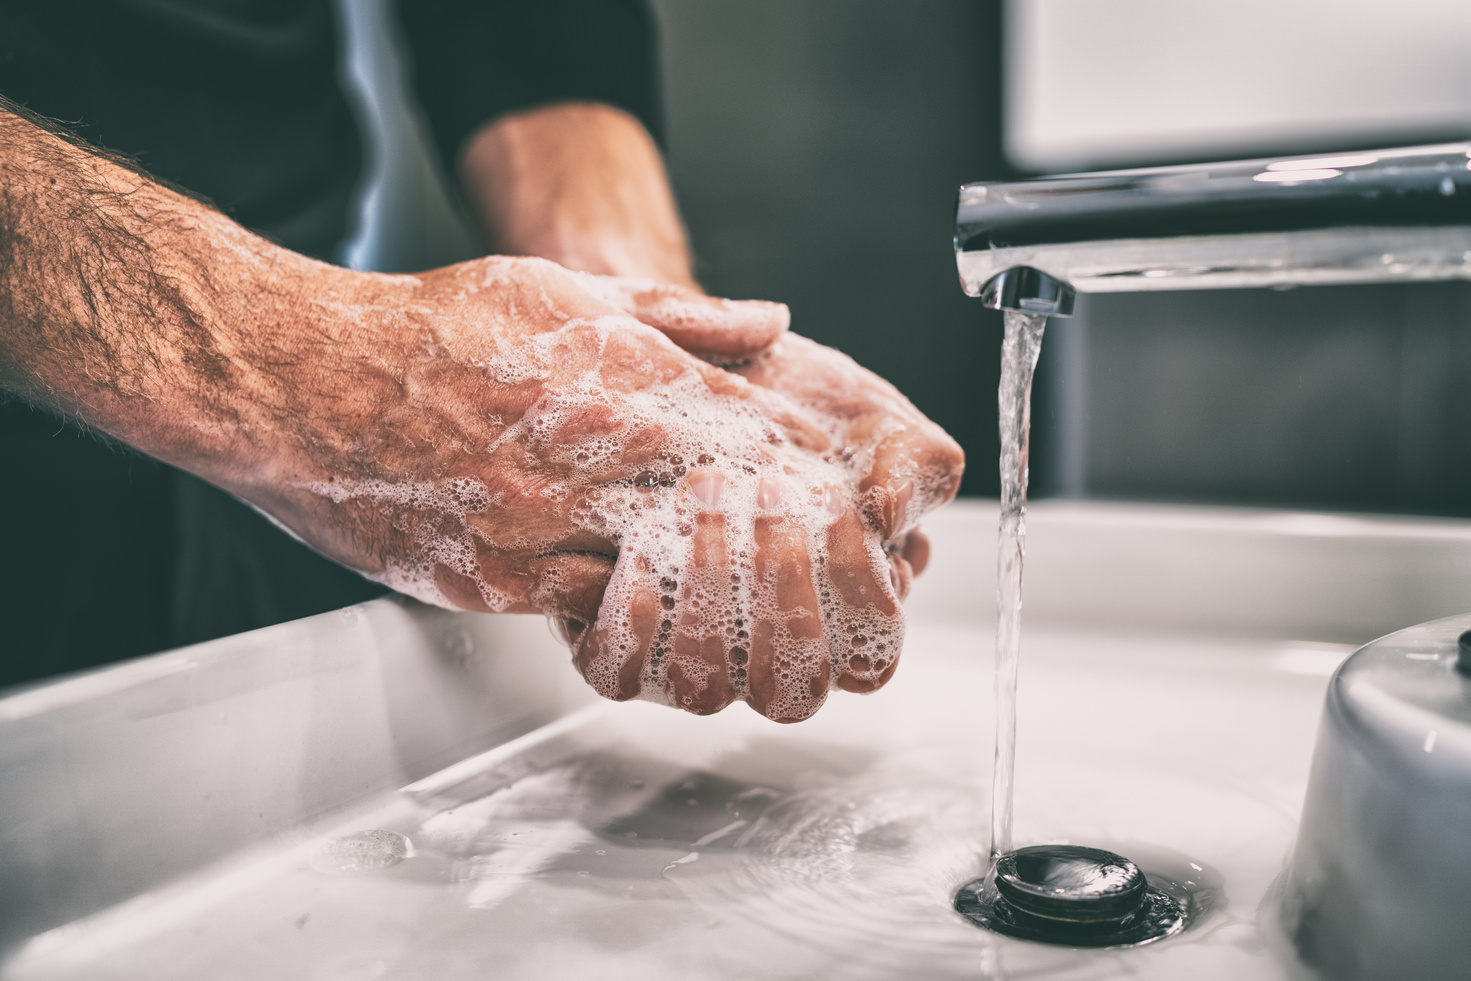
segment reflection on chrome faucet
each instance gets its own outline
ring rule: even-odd
[[[1083,293],[1471,279],[1471,142],[1337,155],[1133,170],[1041,178],[1017,183],[967,184],[959,190],[955,238],[958,271],[966,293],[981,297],[1002,274],[1027,266]]]

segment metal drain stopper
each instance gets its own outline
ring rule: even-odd
[[[1080,924],[1120,922],[1135,914],[1143,903],[1147,888],[1146,877],[1132,861],[1106,850],[1079,846],[1058,845],[1025,847],[1006,853],[996,863],[995,884],[999,893],[1017,911],[1027,915]]]
[[[1107,850],[1073,845],[1030,846],[1002,854],[991,873],[964,885],[955,896],[954,909],[973,923],[1005,935],[1038,942],[1081,947],[1135,946],[1171,936],[1185,927],[1187,897],[1179,898],[1152,884],[1136,863]]]

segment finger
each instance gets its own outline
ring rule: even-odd
[[[759,514],[754,521],[755,552],[749,616],[751,620],[750,685],[747,700],[757,711],[778,722],[795,722],[808,718],[820,708],[829,692],[830,659],[804,524],[796,518],[784,514]]]
[[[836,687],[855,692],[870,692],[882,686],[893,674],[903,642],[903,621],[895,582],[891,578],[891,567],[872,533],[866,529],[856,510],[850,509],[829,526],[827,534],[827,576],[832,592],[828,612],[827,635],[833,662],[837,669]]]
[[[601,696],[620,701],[636,697],[643,691],[645,665],[662,629],[667,631],[668,618],[659,601],[659,593],[648,563],[642,556],[623,552],[615,565],[592,627],[582,632],[573,650],[573,662],[585,679]]]
[[[910,505],[914,496],[914,482],[906,478],[894,478],[885,484],[872,486],[862,495],[860,509],[868,526],[876,532],[883,541],[894,539],[900,534],[908,518]]]
[[[582,275],[584,287],[592,294],[662,332],[686,351],[724,361],[736,361],[748,359],[768,349],[790,325],[790,311],[784,304],[758,300],[735,301],[710,296],[690,288],[647,280]]]
[[[901,543],[899,553],[911,567],[913,575],[917,576],[923,573],[929,563],[931,548],[930,540],[922,531],[917,528],[912,530],[906,535]]]
[[[589,628],[589,623],[573,618],[553,615],[548,618],[548,624],[554,636],[562,643],[570,649],[576,648],[583,634]]]
[[[499,550],[478,536],[466,538],[445,537],[428,543],[428,574],[440,594],[456,607],[478,612],[519,613],[535,612],[591,623],[596,616],[615,566],[612,556],[584,549],[543,552],[531,549]]]
[[[677,596],[666,593],[660,597],[665,610],[677,610],[673,638],[663,666],[666,691],[670,704],[699,715],[717,713],[737,697],[728,656],[735,638],[726,634],[727,628],[735,630],[734,589],[726,537],[726,514],[717,510],[705,510],[694,517],[689,558],[677,584]]]
[[[767,434],[767,441],[773,445],[789,444],[800,449],[821,453],[830,448],[830,436],[808,412],[779,392],[755,386],[737,373],[708,365],[702,365],[701,378],[711,393],[746,400],[761,411],[771,425]]]
[[[453,607],[474,612],[487,613],[496,612],[487,599],[478,575],[467,573],[442,562],[436,562],[433,567],[432,577],[435,588]]]
[[[898,553],[888,555],[888,560],[891,584],[900,600],[907,598],[911,588],[914,575],[913,568]]]
[[[924,513],[952,499],[958,491],[964,467],[964,452],[945,432],[926,420],[896,427],[882,438],[875,448],[869,473],[858,485],[864,496],[864,513],[870,524],[885,539],[892,538]]]
[[[539,612],[579,623],[584,626],[596,620],[615,567],[615,561],[611,556],[582,553],[555,553],[535,559],[530,567],[536,582],[529,597],[530,605]]]
[[[771,357],[760,358],[735,370],[755,386],[776,391],[816,414],[847,426],[833,459],[865,469],[860,485],[861,492],[878,485],[898,494],[904,481],[912,482],[905,519],[909,521],[952,498],[958,489],[964,462],[962,450],[943,430],[927,419],[891,385],[857,365],[850,358],[795,334],[781,335]]]

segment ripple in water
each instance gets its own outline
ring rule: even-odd
[[[836,955],[863,951],[865,957],[899,965],[925,965],[928,972],[947,967],[974,974],[979,935],[950,910],[953,894],[985,854],[977,838],[975,816],[984,804],[981,789],[928,784],[906,786],[890,780],[784,795],[771,803],[724,851],[705,850],[699,862],[672,867],[664,873],[697,902]]]
[[[436,800],[413,837],[418,846],[449,861],[464,901],[477,910],[509,904],[527,910],[539,901],[566,911],[565,928],[580,928],[588,915],[658,926],[661,949],[678,950],[716,976],[869,978],[892,977],[958,978],[997,977],[1097,978],[1132,973],[1124,964],[1101,971],[1116,953],[1134,959],[1151,955],[1032,944],[976,928],[952,907],[957,891],[986,867],[986,790],[978,780],[956,781],[972,754],[956,744],[926,745],[878,757],[788,747],[782,756],[750,743],[710,761],[710,768],[687,768],[599,733],[599,748],[540,763],[537,770],[487,792]],[[1240,808],[1235,795],[1209,795],[1175,777],[1120,783],[1116,774],[1054,764],[1046,767],[1057,797],[1042,804],[1048,820],[1027,822],[1049,837],[1068,827],[1103,840],[1116,828],[1137,826],[1125,805],[1140,795],[1185,802],[1172,820]],[[1118,843],[1152,877],[1166,858],[1198,886],[1211,875],[1169,854],[1159,861],[1144,845]],[[1192,914],[1208,909],[1210,896],[1196,891]],[[1156,807],[1146,830],[1162,826]]]

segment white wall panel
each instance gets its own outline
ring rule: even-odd
[[[1057,0],[1007,0],[1007,154],[1020,166],[1047,171],[1259,152],[1265,149],[1404,142],[1471,130],[1471,0]]]

